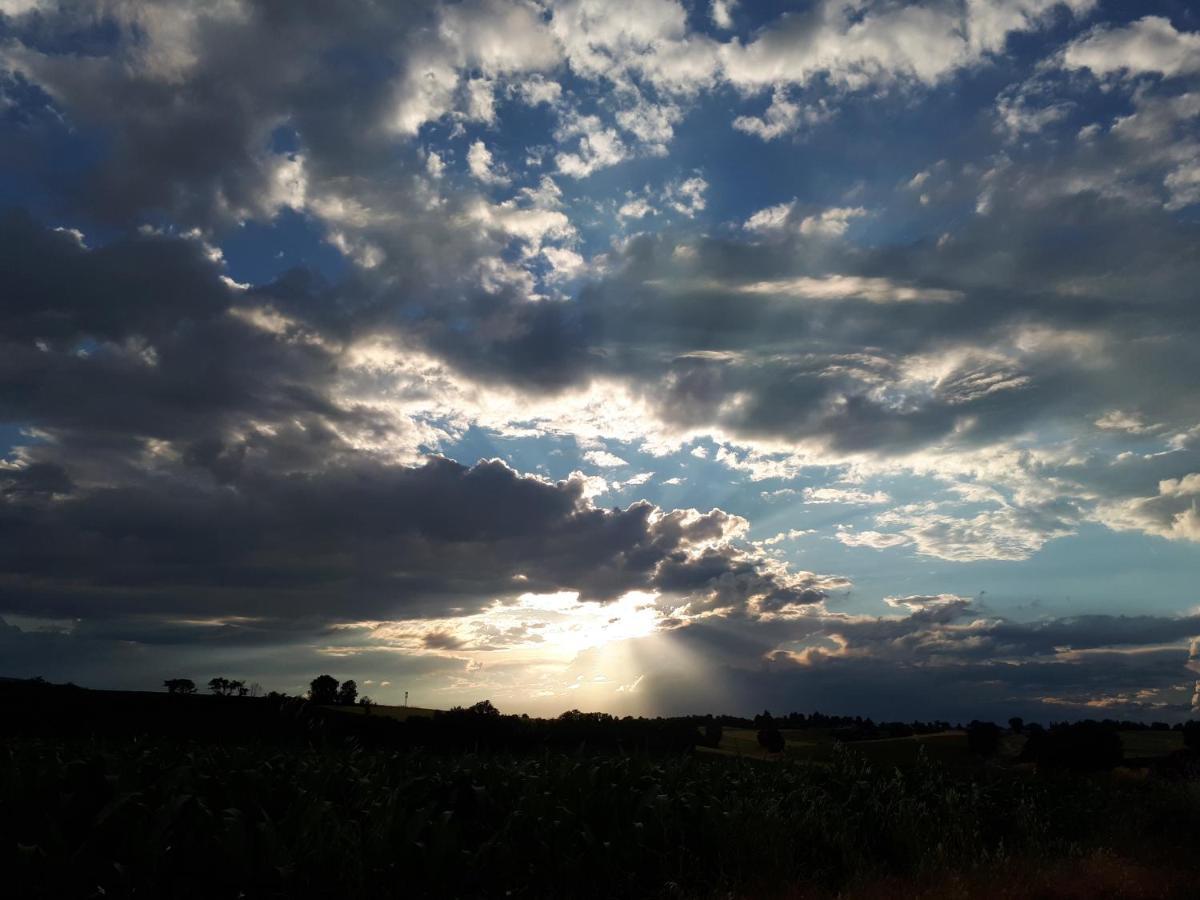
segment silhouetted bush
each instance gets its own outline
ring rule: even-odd
[[[768,726],[760,729],[757,734],[757,740],[760,746],[767,751],[773,753],[782,753],[785,748],[786,744],[785,738],[778,728],[772,726]]]
[[[1081,722],[1056,724],[1043,731],[1030,731],[1021,757],[1047,769],[1069,770],[1083,772],[1110,769],[1120,764],[1123,758],[1123,751],[1116,723],[1087,720]]]
[[[971,753],[987,758],[993,755],[999,750],[1002,734],[1000,729],[995,723],[973,720],[968,725],[966,731],[968,747]]]
[[[1182,730],[1184,746],[1191,750],[1200,751],[1200,721],[1190,720],[1182,725]]]

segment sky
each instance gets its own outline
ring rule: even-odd
[[[0,674],[112,688],[157,689],[166,677],[234,677],[296,694],[326,671],[379,701],[442,708],[488,698],[503,711],[550,715],[574,708],[629,714],[818,710],[883,718],[1186,719],[1200,708],[1200,13],[1195,3],[1100,0],[485,0],[388,2],[301,0],[0,0]]]

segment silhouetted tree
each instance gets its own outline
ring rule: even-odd
[[[356,682],[352,679],[348,679],[341,684],[337,694],[337,704],[351,706],[355,704],[357,697],[357,687]]]
[[[365,695],[358,699],[358,705],[361,705],[364,709],[364,714],[370,715],[371,709],[375,704],[373,700],[369,696]]]
[[[1182,729],[1183,739],[1185,747],[1194,750],[1200,751],[1200,721],[1190,720],[1183,724]]]
[[[196,693],[196,685],[191,679],[185,678],[166,679],[163,683],[169,694],[179,694],[188,695]]]
[[[309,700],[315,704],[324,705],[332,705],[336,703],[339,686],[338,680],[328,675],[322,675],[310,681]]]
[[[1007,721],[1013,734],[1022,734],[1024,730],[1024,719],[1018,716],[1014,716]]]
[[[776,725],[774,719],[767,709],[762,714],[755,717],[755,724],[758,728],[757,739],[760,746],[771,753],[779,753],[783,751],[786,744],[784,737]]]
[[[499,711],[490,701],[485,699],[474,704],[468,708],[468,712],[478,715],[491,717],[500,715]]]
[[[232,680],[221,677],[213,677],[208,683],[209,690],[215,695],[224,696],[246,696],[248,691],[243,680]]]
[[[723,729],[721,723],[715,720],[710,720],[705,725],[704,733],[706,745],[713,748],[719,747],[723,734]]]

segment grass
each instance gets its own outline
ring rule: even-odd
[[[1183,736],[1181,732],[1145,730],[1147,731],[1125,731],[1120,734],[1124,755],[1130,758],[1146,758],[1163,757],[1183,748]]]

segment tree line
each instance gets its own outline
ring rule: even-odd
[[[356,680],[350,679],[342,682],[324,673],[311,681],[307,699],[318,705],[370,706],[374,703],[367,695],[359,698]],[[253,683],[248,686],[244,680],[229,679],[224,677],[213,677],[207,684],[210,693],[216,696],[237,697],[257,697],[263,693],[260,685]],[[197,684],[190,678],[177,677],[164,680],[163,684],[168,694],[185,696],[198,694]],[[273,691],[266,696],[282,699],[288,695]]]

